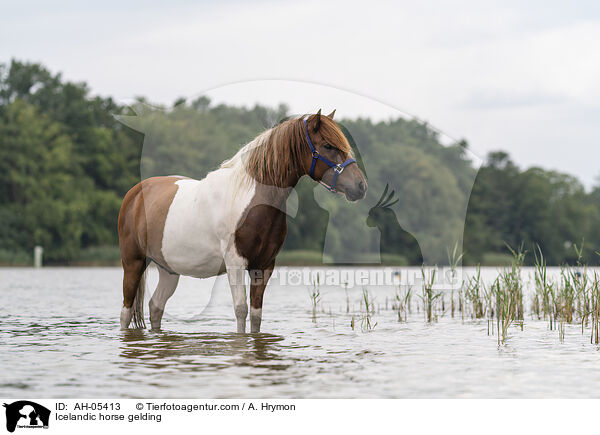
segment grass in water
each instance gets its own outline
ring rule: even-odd
[[[533,310],[539,319],[543,313],[543,319],[548,319],[550,330],[553,330],[553,321],[555,317],[555,283],[547,277],[547,265],[539,244],[534,252],[535,256],[535,293]]]
[[[503,269],[492,285],[492,290],[495,302],[496,321],[498,334],[498,344],[504,344],[508,335],[508,330],[511,325],[516,322],[520,323],[521,329],[523,329],[523,288],[520,271],[524,262],[525,254],[522,250],[522,247],[515,251],[509,247],[513,256],[513,260],[510,269]]]
[[[594,271],[592,276],[582,258],[583,246],[574,245],[577,255],[577,266],[562,265],[558,274],[549,270],[541,248],[535,247],[535,266],[532,273],[534,293],[528,296],[531,317],[548,322],[550,330],[557,330],[560,341],[564,340],[568,325],[581,321],[582,335],[591,322],[591,343],[600,344],[600,274]],[[465,279],[458,288],[452,288],[449,308],[453,315],[457,309],[463,318],[468,315],[473,319],[487,319],[489,336],[497,332],[498,345],[506,344],[512,325],[524,329],[524,315],[525,288],[530,282],[522,277],[523,267],[526,254],[522,245],[515,251],[507,245],[512,255],[511,265],[499,271],[491,286],[482,277],[481,266],[477,266],[473,275]],[[359,312],[350,306],[347,284],[343,284],[346,295],[346,313],[351,314],[350,325],[353,330],[360,325],[362,332],[371,330],[378,325],[373,320],[374,312],[387,311],[392,307],[398,322],[406,322],[411,311],[411,300],[414,287],[398,285],[392,298],[385,297],[385,304],[377,305],[366,287],[362,288]],[[434,289],[437,269],[421,266],[422,288],[419,297],[422,302],[415,305],[418,314],[423,308],[424,320],[429,323],[439,320],[438,316],[443,315],[443,293]],[[311,298],[314,317],[320,301],[319,279],[313,283]],[[457,256],[449,252],[449,260]]]
[[[317,315],[317,308],[319,303],[321,299],[320,291],[319,286],[320,288],[320,279],[318,275],[315,277],[317,278],[312,280],[312,288],[309,295],[311,301],[312,307],[312,319],[313,323],[316,323]]]
[[[550,330],[558,330],[560,339],[564,341],[566,324],[572,323],[578,317],[581,322],[582,334],[590,314],[590,283],[586,267],[582,260],[583,243],[580,249],[576,244],[574,247],[577,254],[577,267],[572,267],[568,265],[561,265],[560,278],[557,282],[548,278],[546,261],[540,247],[536,247],[535,255],[536,259],[535,268],[535,293],[532,304],[532,312],[539,319],[543,318],[548,320]]]
[[[592,344],[599,344],[600,340],[600,284],[599,277],[595,271],[594,273],[594,277],[592,281],[590,293],[590,314],[592,325],[591,335],[590,340]]]
[[[397,312],[397,317],[399,322],[403,321],[407,321],[408,314],[410,310],[410,304],[412,296],[412,286],[408,286],[404,292],[399,284],[395,294],[395,297],[394,301],[391,308]]]
[[[377,323],[373,323],[371,317],[375,311],[375,307],[373,299],[370,295],[367,288],[363,286],[362,291],[362,304],[364,304],[364,312],[361,318],[361,328],[363,332],[371,330],[376,327]]]
[[[421,272],[423,280],[422,293],[420,297],[422,301],[425,318],[425,320],[429,323],[437,319],[436,309],[436,303],[443,293],[434,291],[434,285],[436,272],[435,268],[430,270],[427,274],[423,265]]]
[[[481,279],[481,273],[480,266],[478,265],[474,276],[468,278],[465,287],[465,299],[471,304],[472,316],[477,319],[483,318],[485,314],[484,302],[485,288],[484,284]]]
[[[456,271],[462,260],[465,253],[459,253],[459,245],[457,241],[454,246],[452,252],[447,248],[448,263],[450,267],[452,274],[453,279],[456,275]]]

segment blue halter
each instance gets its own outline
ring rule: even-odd
[[[337,164],[322,156],[316,149],[312,143],[308,131],[307,120],[304,118],[304,122],[308,144],[312,153],[312,161],[310,171],[310,177],[316,181],[314,176],[314,172],[317,160],[321,160],[331,168],[333,167],[334,173],[331,186],[327,185],[326,183],[321,180],[318,180],[325,188],[331,192],[336,192],[335,188],[338,177],[342,173],[346,166],[356,162],[356,160],[352,158],[347,159],[347,160],[340,164]]]

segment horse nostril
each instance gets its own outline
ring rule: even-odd
[[[366,189],[365,183],[362,181],[360,181],[358,185],[359,189],[364,192]]]

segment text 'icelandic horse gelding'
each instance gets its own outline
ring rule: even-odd
[[[152,177],[139,183],[125,195],[118,219],[119,242],[123,269],[123,304],[120,321],[122,328],[127,328],[132,320],[135,327],[145,327],[143,312],[146,267],[152,261],[158,265],[159,283],[149,303],[151,327],[159,330],[166,302],[176,289],[180,275],[204,278],[227,273],[232,294],[238,332],[245,332],[248,309],[245,284],[245,272],[250,274],[250,316],[252,333],[260,331],[264,290],[273,270],[276,257],[285,239],[287,228],[285,208],[287,198],[302,176],[307,175],[333,192],[344,194],[347,200],[354,201],[364,198],[367,188],[366,180],[352,156],[350,144],[333,119],[333,113],[324,117],[319,113],[290,119],[264,132],[246,145],[232,158],[201,180],[177,176]]]

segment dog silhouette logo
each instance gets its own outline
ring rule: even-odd
[[[16,428],[48,428],[50,415],[51,411],[45,407],[34,402],[22,400],[23,401],[17,401],[10,404],[4,404],[6,415],[6,427],[9,432],[14,432]]]

